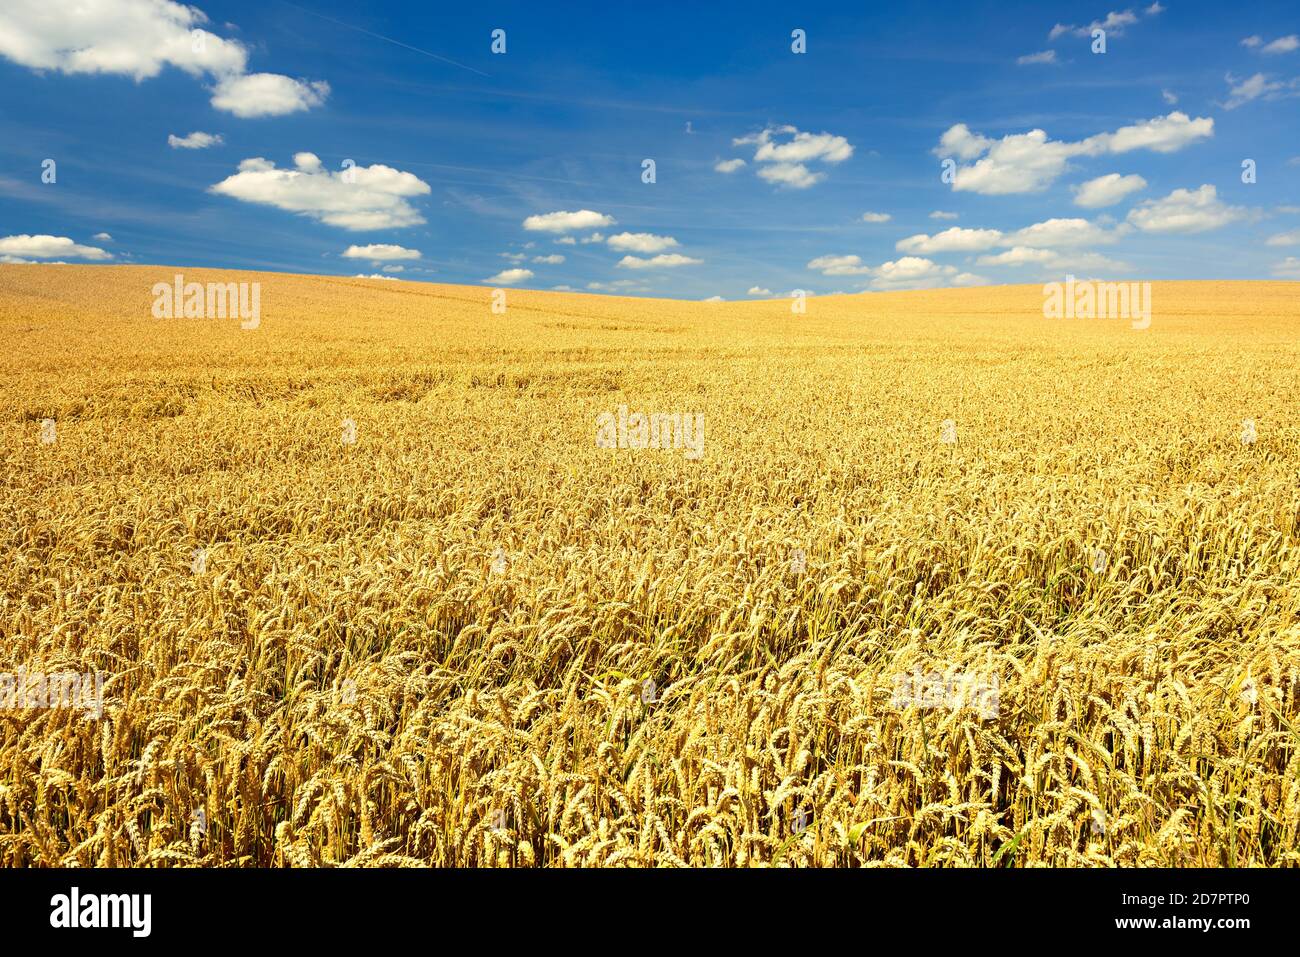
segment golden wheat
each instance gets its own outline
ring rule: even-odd
[[[1300,863],[1300,429],[1296,424],[1300,283],[1155,283],[1153,324],[1044,320],[1037,286],[816,298],[797,316],[787,303],[691,303],[510,291],[505,315],[490,311],[490,290],[356,279],[188,271],[187,280],[261,281],[262,322],[152,319],[149,289],[174,271],[150,267],[0,266],[0,367],[0,670],[102,672],[103,715],[61,707],[0,710],[0,864],[212,866],[1282,865]],[[619,407],[705,414],[705,454],[596,447],[596,418]],[[898,698],[900,677],[997,680],[996,708]],[[938,441],[943,420],[954,420],[957,443]],[[1259,428],[1253,445],[1238,436],[1247,417]],[[53,419],[58,439],[41,441],[41,420]]]

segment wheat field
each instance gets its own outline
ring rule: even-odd
[[[1155,282],[1152,323],[1044,320],[1040,285],[810,298],[802,316],[787,301],[704,303],[508,290],[505,314],[492,313],[490,288],[184,269],[186,280],[261,282],[261,321],[153,319],[150,287],[179,271],[156,266],[0,266],[0,514],[0,671],[102,673],[103,710],[24,706],[0,710],[0,863],[10,866],[1280,866],[1300,864],[1300,469],[1300,282]],[[598,447],[596,421],[620,410],[703,415],[703,451]],[[955,692],[974,676],[983,698]]]

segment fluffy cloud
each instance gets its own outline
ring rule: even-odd
[[[647,259],[629,255],[622,258],[616,265],[620,267],[635,269],[670,267],[702,264],[702,260],[679,254],[660,254]]]
[[[421,258],[422,253],[418,250],[406,248],[399,245],[385,244],[373,244],[364,246],[351,245],[342,254],[343,258],[364,259],[375,262],[413,260]]]
[[[1017,246],[1002,252],[981,256],[977,261],[979,265],[1010,266],[1018,266],[1030,264],[1044,264],[1052,261],[1057,254],[1048,249],[1039,249],[1022,246]]]
[[[819,271],[828,276],[865,275],[872,273],[871,267],[863,264],[858,255],[827,255],[815,258],[807,263],[807,268]]]
[[[223,143],[223,137],[219,134],[211,134],[199,131],[195,131],[183,137],[169,134],[168,139],[169,146],[174,149],[203,149]]]
[[[510,268],[502,271],[484,280],[484,283],[499,285],[510,285],[533,278],[534,274],[531,270],[524,268]]]
[[[1246,218],[1249,214],[1246,209],[1227,205],[1217,198],[1216,186],[1205,184],[1196,190],[1177,189],[1161,199],[1145,201],[1128,213],[1128,221],[1144,232],[1165,233],[1197,233],[1219,228],[1232,222]]]
[[[217,85],[211,102],[214,107],[244,118],[284,115],[309,109],[322,104],[330,92],[329,84],[324,81],[308,81],[270,73],[256,73],[223,78]]]
[[[565,256],[557,254],[538,256],[533,257],[532,262],[538,264],[546,264],[553,265],[565,262]]]
[[[112,237],[108,232],[100,232],[92,236],[92,240],[108,242],[114,241]]]
[[[19,262],[28,259],[51,259],[66,257],[94,260],[105,260],[113,258],[112,254],[100,248],[78,244],[69,238],[42,234],[38,235],[21,234],[0,238],[0,262]]]
[[[892,218],[891,214],[876,212],[867,212],[863,214],[862,219],[865,222],[878,224],[889,222]]]
[[[778,163],[767,166],[760,167],[757,172],[759,177],[769,182],[798,189],[807,188],[826,178],[824,173],[810,171],[804,164],[793,163]]]
[[[1074,188],[1076,205],[1087,208],[1097,208],[1113,205],[1121,201],[1126,195],[1145,188],[1148,184],[1142,176],[1134,174],[1125,176],[1117,173],[1111,173],[1089,180]]]
[[[240,116],[275,115],[320,104],[328,93],[328,85],[295,80],[276,74],[245,74],[249,52],[240,42],[223,38],[204,28],[209,18],[198,8],[165,0],[6,0],[0,8],[0,55],[33,70],[52,70],[70,74],[110,74],[128,76],[138,81],[157,77],[166,67],[174,67],[198,79],[209,78],[216,82],[212,105]],[[285,91],[296,92],[296,105],[290,106]]]
[[[575,212],[559,211],[546,214],[529,216],[523,222],[524,229],[530,231],[561,233],[577,230],[611,225],[616,222],[613,217],[590,210],[584,209]]]
[[[675,238],[647,233],[635,233],[625,232],[608,237],[607,243],[611,248],[619,251],[651,254],[679,245]]]
[[[953,189],[991,195],[1032,192],[1046,188],[1066,170],[1069,160],[1075,157],[1121,154],[1142,148],[1162,153],[1174,152],[1193,142],[1213,135],[1214,120],[1207,117],[1194,119],[1176,110],[1167,115],[1074,142],[1051,140],[1045,131],[1039,129],[994,140],[973,132],[964,124],[954,125],[944,133],[934,153],[942,158],[955,157],[968,163],[956,167]]]
[[[1050,49],[1036,53],[1024,55],[1017,58],[1017,65],[1051,64],[1056,62],[1056,51]]]
[[[1300,245],[1300,229],[1285,233],[1279,233],[1271,236],[1266,240],[1266,245],[1275,246]]]
[[[354,278],[360,278],[377,280],[400,281],[399,277],[380,274],[356,274]]]
[[[970,273],[964,273],[952,266],[941,266],[926,258],[909,256],[874,267],[864,264],[858,255],[830,255],[814,258],[807,265],[827,276],[865,275],[873,277],[867,285],[875,291],[927,288],[950,285],[979,285],[988,282],[984,278]]]
[[[54,70],[66,73],[100,73],[125,75],[139,81],[157,76],[165,66],[175,67],[195,76],[241,73],[245,67],[248,55],[243,45],[200,29],[209,19],[197,8],[163,0],[6,0],[0,11],[0,55],[35,70]]]
[[[756,133],[733,139],[733,145],[754,145],[758,176],[768,182],[800,189],[809,187],[825,178],[825,172],[813,172],[806,164],[816,162],[834,165],[850,158],[854,149],[844,137],[827,133],[813,134],[787,125],[778,127],[770,126]]]
[[[764,287],[754,286],[747,291],[747,295],[752,296],[772,296],[771,290]]]
[[[713,167],[715,171],[726,174],[729,174],[738,170],[746,165],[746,160],[739,158],[729,159],[731,160],[719,161]]]
[[[884,263],[873,271],[874,278],[868,284],[871,289],[881,291],[930,288],[952,285],[966,286],[986,284],[987,280],[974,274],[959,272],[954,266],[941,266],[926,258],[910,256]]]
[[[1054,247],[1076,247],[1115,242],[1121,231],[1108,231],[1087,220],[1078,218],[1053,218],[1007,234],[995,229],[980,229],[953,227],[933,235],[917,234],[898,241],[895,248],[901,252],[931,255],[942,253],[983,251],[998,245],[1031,249]],[[992,262],[987,257],[980,262]]]
[[[970,229],[959,227],[952,227],[934,235],[917,234],[896,242],[896,249],[902,252],[932,254],[947,252],[964,252],[985,250],[998,243],[1002,236],[1000,231],[992,229]]]
[[[935,220],[955,220],[959,218],[959,214],[954,212],[939,210],[934,210],[929,214],[929,218]]]
[[[277,169],[274,163],[260,157],[242,160],[237,173],[210,187],[210,191],[246,202],[270,206],[308,216],[328,224],[355,231],[399,228],[426,222],[409,202],[409,198],[430,194],[430,186],[414,175],[382,165],[358,166],[334,172],[324,170],[317,155],[304,152],[294,155],[295,169]]]
[[[1109,232],[1089,221],[1079,218],[1052,218],[1021,229],[1006,235],[1002,245],[1013,246],[1019,245],[1034,248],[1067,247],[1077,247],[1116,242],[1121,233],[1117,229]]]

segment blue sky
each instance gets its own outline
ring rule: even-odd
[[[236,268],[705,299],[1040,281],[1074,275],[1138,278],[1300,278],[1300,9],[1292,3],[1132,5],[968,3],[856,6],[842,13],[814,12],[799,4],[565,4],[506,4],[202,2],[190,9],[162,0],[6,0],[0,10],[0,261],[105,262]],[[1105,29],[1106,52],[1092,53],[1092,29]],[[792,52],[792,30],[806,31],[806,53]],[[505,30],[505,54],[492,53],[492,30]],[[643,183],[643,159],[655,160],[655,183]],[[55,182],[42,182],[44,160],[55,160]],[[1242,182],[1245,159],[1255,161],[1255,183]]]

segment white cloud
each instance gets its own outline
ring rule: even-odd
[[[91,237],[98,241],[109,242],[113,241],[112,236],[106,232],[100,232]]]
[[[1294,34],[1282,36],[1263,46],[1260,52],[1267,55],[1275,55],[1293,52],[1300,47],[1300,35]]]
[[[892,218],[891,214],[876,212],[865,212],[862,217],[863,221],[876,224],[889,222]]]
[[[552,255],[538,256],[533,257],[532,262],[539,264],[562,264],[565,260],[565,256],[557,254],[550,254]]]
[[[387,273],[399,273],[404,271],[405,267],[401,265],[387,265],[382,267],[382,272]]]
[[[577,241],[581,244],[596,244],[605,242],[605,236],[601,233],[595,232]]]
[[[308,81],[270,73],[254,73],[224,78],[216,86],[211,102],[214,108],[226,111],[242,118],[284,115],[310,109],[323,103],[331,90],[326,81]]]
[[[1121,201],[1128,194],[1146,188],[1148,182],[1139,175],[1133,174],[1125,176],[1117,173],[1110,173],[1085,182],[1074,188],[1075,194],[1075,205],[1087,208],[1097,208],[1113,205]]]
[[[1173,105],[1177,103],[1179,98],[1175,93],[1167,89],[1162,89],[1161,95],[1166,104]]]
[[[1019,56],[1016,61],[1018,65],[1045,64],[1051,64],[1056,62],[1056,51],[1050,49],[1036,53]]]
[[[523,253],[501,252],[499,256],[513,262],[522,262],[527,259],[527,255]]]
[[[586,288],[593,290],[606,290],[621,291],[625,290],[636,291],[645,291],[649,288],[636,280],[618,280],[610,283],[594,282],[589,282]]]
[[[1016,246],[1003,252],[980,257],[976,262],[980,265],[1015,267],[1026,266],[1041,266],[1046,272],[1058,273],[1066,271],[1121,272],[1128,271],[1132,268],[1127,264],[1096,253],[1076,251],[1062,252],[1052,249]]]
[[[1139,123],[1121,128],[1112,133],[1103,133],[1082,141],[1079,145],[1090,148],[1084,151],[1087,155],[1110,154],[1120,154],[1139,149],[1146,149],[1160,153],[1170,153],[1175,152],[1199,140],[1213,136],[1214,122],[1212,118],[1206,117],[1192,119],[1186,114],[1179,111],[1174,111],[1165,116],[1153,118]],[[1095,153],[1088,150],[1095,149]]]
[[[398,277],[380,274],[376,273],[377,274],[356,274],[353,278],[360,278],[377,280],[400,281]]]
[[[558,233],[611,225],[616,222],[613,217],[590,210],[584,209],[573,212],[559,211],[546,214],[529,216],[523,222],[524,230]]]
[[[430,194],[430,186],[414,175],[382,165],[358,166],[334,172],[324,170],[318,157],[306,152],[294,155],[295,169],[277,169],[274,163],[260,157],[243,160],[239,165],[239,172],[210,187],[211,192],[247,202],[270,206],[305,215],[331,225],[355,231],[405,227],[425,222],[408,198]]]
[[[663,236],[647,233],[636,233],[624,232],[608,237],[607,244],[613,249],[626,252],[655,253],[679,245],[676,239],[670,236]]]
[[[879,291],[930,288],[952,284],[960,275],[963,279],[963,285],[976,285],[984,282],[981,278],[968,273],[961,273],[953,266],[940,266],[927,258],[909,256],[885,263],[873,271],[874,277],[869,284],[870,289]]]
[[[771,290],[764,287],[756,286],[748,288],[747,295],[752,296],[762,296],[767,297],[772,295]]]
[[[671,267],[702,264],[702,260],[679,254],[660,254],[647,259],[629,255],[622,258],[616,265],[620,267],[636,269]]]
[[[747,165],[745,160],[740,158],[735,158],[723,161],[718,161],[713,167],[715,171],[726,174],[729,174],[738,170]]]
[[[1267,239],[1266,245],[1273,246],[1300,245],[1300,229],[1289,232],[1274,234]]]
[[[375,262],[413,260],[420,259],[422,254],[419,250],[406,248],[399,245],[385,244],[374,244],[365,246],[351,245],[342,254],[343,258],[364,259]]]
[[[1032,248],[1023,246],[1017,246],[1002,252],[982,256],[976,261],[980,265],[1009,266],[1019,266],[1029,264],[1044,264],[1052,261],[1057,255],[1054,251],[1047,249]]]
[[[193,149],[191,150],[203,149],[216,145],[220,145],[224,142],[221,134],[210,134],[199,130],[182,137],[170,133],[167,140],[170,148]]]
[[[820,271],[826,276],[866,275],[872,272],[871,266],[864,265],[858,255],[827,255],[815,258],[807,263],[807,268]]]
[[[1140,148],[1167,154],[1213,134],[1214,119],[1206,117],[1193,120],[1184,113],[1176,112],[1075,142],[1051,140],[1044,130],[1038,129],[993,140],[973,132],[964,124],[956,124],[944,133],[934,153],[942,158],[952,157],[973,163],[957,166],[952,189],[990,195],[999,195],[1039,191],[1051,184],[1067,169],[1069,160],[1075,157],[1126,153]]]
[[[799,189],[807,188],[826,178],[822,172],[813,173],[805,165],[798,163],[778,163],[758,168],[758,176],[766,181]]]
[[[1248,48],[1257,48],[1263,43],[1262,38],[1258,35],[1253,35],[1242,39],[1240,42],[1241,45]]]
[[[1002,236],[1000,231],[992,229],[971,229],[959,227],[951,227],[932,236],[925,234],[917,234],[898,241],[895,248],[902,252],[931,254],[949,252],[965,252],[985,250],[998,243]]]
[[[1300,279],[1300,258],[1294,257],[1288,257],[1281,262],[1275,264],[1272,268],[1272,274],[1280,278]]]
[[[954,212],[940,210],[936,210],[929,213],[929,218],[933,220],[955,220],[959,218],[959,214]]]
[[[861,275],[874,277],[866,284],[871,289],[881,291],[926,288],[950,285],[979,285],[988,282],[983,277],[960,271],[954,266],[941,266],[927,258],[908,256],[873,267],[863,263],[858,255],[829,255],[815,258],[807,264],[808,268],[819,271],[825,276],[840,276]]]
[[[700,301],[704,302],[725,302],[725,299],[719,295],[715,295],[702,300]]]
[[[1003,240],[1003,245],[1039,248],[1088,246],[1115,242],[1121,234],[1119,230],[1108,231],[1084,218],[1052,218],[1007,234]]]
[[[1126,28],[1137,23],[1139,18],[1130,10],[1120,12],[1110,11],[1104,20],[1095,20],[1086,26],[1066,25],[1057,23],[1049,33],[1049,40],[1055,40],[1062,35],[1067,34],[1082,38],[1090,38],[1094,30],[1100,29],[1105,31],[1108,36],[1123,36]],[[1157,2],[1146,8],[1145,13],[1151,17],[1166,9]]]
[[[245,75],[249,50],[239,41],[225,39],[204,28],[209,19],[199,8],[165,0],[6,0],[0,8],[0,55],[33,70],[53,70],[70,74],[105,74],[129,76],[138,82],[156,77],[169,66],[195,77],[215,80],[212,105],[240,116],[275,115],[320,104],[328,93],[329,86],[266,73]],[[295,91],[295,105],[289,108],[284,91]]]
[[[807,188],[824,179],[825,172],[812,172],[806,164],[816,162],[835,165],[852,157],[854,147],[843,137],[825,132],[817,134],[801,131],[792,125],[766,127],[761,131],[733,139],[733,145],[756,145],[754,160],[759,165],[756,174],[767,182],[799,189]]]
[[[509,285],[533,278],[534,274],[531,270],[524,268],[510,268],[502,271],[484,280],[484,283],[499,285]]]
[[[157,76],[165,66],[175,67],[195,76],[240,73],[245,69],[248,54],[243,45],[200,29],[209,19],[197,8],[163,0],[6,0],[0,10],[0,55],[30,69],[76,73],[125,75],[139,81]]]
[[[44,234],[34,235],[21,234],[0,238],[0,257],[4,257],[3,261],[11,262],[21,258],[40,259],[53,259],[57,257],[66,257],[93,260],[105,260],[113,258],[112,254],[100,248],[78,244],[68,237],[58,237]]]
[[[1246,217],[1250,214],[1243,208],[1226,205],[1218,199],[1215,185],[1205,184],[1196,190],[1176,189],[1167,196],[1156,200],[1146,200],[1128,213],[1128,221],[1145,232],[1166,233],[1197,233],[1215,229]]]
[[[1300,79],[1294,79],[1288,82],[1277,80],[1270,80],[1264,73],[1257,73],[1246,79],[1236,78],[1230,72],[1224,77],[1229,86],[1229,99],[1221,105],[1226,109],[1231,110],[1257,99],[1274,100],[1289,96],[1294,96],[1300,87]]]
[[[552,241],[557,244],[570,245],[576,245],[576,239],[571,236],[565,236]]]

